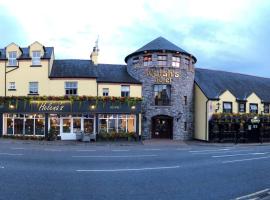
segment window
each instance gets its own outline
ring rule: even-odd
[[[29,94],[38,94],[38,82],[29,82]]]
[[[139,57],[134,57],[136,58],[133,58],[132,64],[135,66],[138,66],[139,64]]]
[[[180,67],[180,57],[174,56],[172,58],[172,67]]]
[[[250,113],[258,113],[258,104],[250,104]]]
[[[68,95],[77,95],[77,89],[78,91],[77,82],[65,82],[65,94]]]
[[[264,105],[264,113],[269,113],[269,105],[270,104],[266,103]]]
[[[223,102],[223,113],[232,113],[232,102]]]
[[[16,90],[16,87],[15,82],[9,82],[8,90]]]
[[[33,51],[32,54],[32,65],[40,65],[41,64],[40,60],[41,56],[41,52],[39,51]]]
[[[146,55],[148,56],[144,56],[143,59],[143,66],[146,67],[151,65],[152,63],[152,55]]]
[[[160,67],[164,66],[163,67],[167,65],[167,56],[165,55],[158,55],[158,66],[162,66]]]
[[[184,96],[184,104],[187,105],[187,96]]]
[[[189,66],[190,62],[191,61],[187,58],[185,58],[184,61],[185,66]]]
[[[17,66],[17,52],[16,51],[13,51],[8,53],[9,54],[8,61],[8,65],[11,66]]]
[[[129,97],[130,95],[130,86],[126,85],[122,85],[121,88],[121,97]]]
[[[98,116],[99,120],[99,132],[106,132],[110,133],[117,132],[135,132],[136,130],[136,116],[134,115],[130,115],[112,114],[101,114]]]
[[[165,106],[170,105],[171,95],[171,86],[169,85],[154,85],[154,99],[155,105],[160,106]]]
[[[239,103],[239,112],[241,113],[245,113],[246,112],[246,108],[245,103]]]
[[[109,88],[103,88],[103,96],[109,96]]]
[[[187,122],[184,122],[184,131],[187,131]]]

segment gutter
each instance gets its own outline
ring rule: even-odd
[[[208,124],[208,103],[210,99],[207,99],[206,104],[206,113],[205,111],[206,116],[204,117],[206,117],[205,124],[206,122],[205,133],[205,138],[207,142],[208,140],[207,141],[208,137],[207,138],[208,134],[207,130]]]

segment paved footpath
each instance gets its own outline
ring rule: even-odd
[[[172,200],[187,199],[211,199],[215,200],[224,199],[269,199],[270,193],[270,144],[216,144],[193,141],[189,142],[162,140],[155,140],[131,143],[127,142],[109,142],[86,143],[59,141],[50,142],[44,141],[25,141],[5,139],[0,139],[0,200],[35,199],[89,199],[100,200],[106,199],[119,200],[126,199],[131,200],[168,199]]]

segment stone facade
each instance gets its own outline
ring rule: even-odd
[[[159,115],[165,115],[173,118],[173,131],[172,138],[175,140],[187,140],[192,138],[194,127],[194,108],[193,104],[194,74],[194,65],[195,61],[192,57],[185,54],[177,54],[180,58],[180,67],[172,67],[172,56],[177,53],[164,52],[163,50],[162,55],[167,55],[167,65],[163,67],[158,66],[158,56],[161,52],[153,52],[146,54],[152,56],[152,64],[146,67],[143,66],[143,57],[146,53],[143,53],[129,57],[127,61],[127,69],[129,74],[133,77],[142,82],[142,95],[143,99],[142,112],[143,113],[142,120],[142,139],[151,139],[152,135],[152,117]],[[171,84],[171,102],[169,106],[155,106],[154,99],[154,84]],[[171,80],[165,79],[171,76]]]

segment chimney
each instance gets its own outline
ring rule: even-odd
[[[98,54],[99,50],[98,45],[98,38],[95,43],[95,47],[94,45],[93,50],[90,56],[90,60],[92,61],[94,65],[97,65],[98,63]]]

